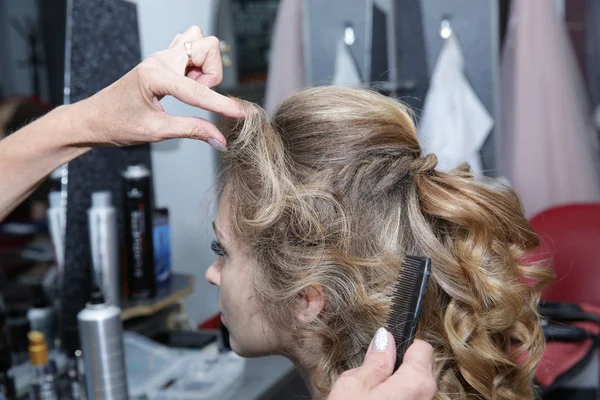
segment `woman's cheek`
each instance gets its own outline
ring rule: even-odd
[[[234,307],[235,309],[235,305],[233,302],[232,296],[235,296],[235,290],[231,287],[231,283],[228,278],[227,274],[222,270],[221,277],[221,285],[220,289],[221,305],[225,314],[228,319],[230,319],[229,315]]]

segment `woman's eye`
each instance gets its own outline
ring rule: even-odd
[[[211,245],[211,248],[214,253],[218,256],[225,256],[226,254],[221,245],[219,241],[215,240],[214,240]]]

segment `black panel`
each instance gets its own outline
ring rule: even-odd
[[[398,77],[399,82],[407,81],[411,81],[415,84],[411,90],[401,91],[398,92],[398,97],[410,106],[419,116],[423,107],[425,98],[429,85],[429,78],[425,48],[421,11],[421,5],[419,0],[395,0],[395,5],[393,8],[395,14],[394,23],[396,36]]]
[[[66,82],[69,82],[71,103],[87,98],[106,86],[114,82],[131,69],[141,60],[136,5],[125,1],[107,0],[71,0],[67,16],[68,21],[70,14],[71,30],[67,32],[67,52],[70,44],[70,63],[67,56],[66,75]],[[99,190],[111,190],[113,197],[113,202],[118,209],[122,209],[122,201],[120,172],[130,163],[140,162],[150,167],[150,146],[140,146],[126,149],[110,148],[96,149],[71,162],[68,168],[68,193],[66,247],[62,310],[63,328],[67,329],[76,326],[76,315],[84,306],[90,294],[91,274],[87,213],[90,203],[91,192]],[[123,216],[119,214],[119,231],[122,235]]]
[[[600,105],[600,25],[598,22],[600,19],[600,3],[596,0],[587,0],[587,22],[586,26],[587,32],[587,54],[589,89],[592,105],[594,107]]]
[[[386,13],[376,4],[373,4],[373,11],[372,34],[372,40],[370,82],[385,82],[389,80],[389,74],[388,45],[387,22],[388,18]]]
[[[49,101],[51,105],[56,106],[63,104],[64,73],[65,65],[65,44],[66,16],[67,0],[37,0],[39,12],[39,17],[41,25],[46,67],[49,92]]]

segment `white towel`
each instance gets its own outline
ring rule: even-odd
[[[438,169],[444,171],[454,168],[464,162],[468,162],[475,173],[479,174],[483,173],[479,153],[480,149],[493,126],[493,119],[481,103],[464,75],[464,59],[457,39],[453,34],[446,41],[437,61],[428,94],[427,94],[419,128],[419,138],[425,153],[435,153],[438,158]]]
[[[336,53],[335,68],[332,83],[334,85],[338,85],[350,87],[359,87],[361,84],[361,80],[359,71],[355,61],[351,53],[349,46],[345,43],[343,39],[340,39],[337,46]]]

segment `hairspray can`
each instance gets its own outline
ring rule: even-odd
[[[121,320],[119,308],[105,302],[100,291],[96,290],[92,295],[91,301],[87,304],[85,309],[78,314],[78,320],[84,363],[87,398],[91,400],[128,400],[128,392]]]
[[[153,235],[153,218],[151,173],[144,165],[131,165],[123,174],[124,181],[125,221],[125,232],[128,297],[133,300],[153,297],[156,293],[156,282],[154,262]]]
[[[121,298],[120,272],[117,222],[116,211],[112,204],[111,193],[106,191],[92,193],[92,202],[91,207],[88,211],[89,234],[93,268],[96,279],[96,283],[100,288],[107,302],[119,307]]]

